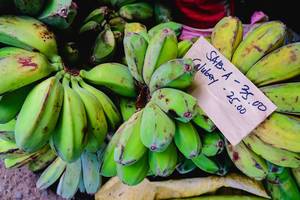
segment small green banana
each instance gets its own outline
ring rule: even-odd
[[[91,12],[89,14],[84,20],[83,22],[86,23],[92,21],[97,23],[100,24],[104,21],[109,12],[109,8],[106,6],[100,6],[102,7],[98,8],[95,9]]]
[[[216,128],[215,124],[213,122],[202,109],[198,106],[196,108],[196,114],[192,120],[194,123],[195,124],[203,129],[208,132],[211,132],[215,130]]]
[[[220,168],[218,164],[213,160],[205,156],[204,154],[200,153],[199,155],[193,158],[192,159],[193,163],[200,169],[203,171],[208,172],[206,173],[217,174],[220,170]]]
[[[204,133],[203,136],[203,145],[201,153],[205,154],[204,155],[209,157],[218,155],[219,154],[224,150],[224,145],[225,147],[224,141],[220,135],[221,133],[217,131],[215,131],[211,133]]]
[[[132,99],[121,97],[120,100],[120,111],[122,115],[123,121],[127,121],[137,110],[136,103],[136,101]]]
[[[144,21],[150,19],[153,15],[153,8],[151,4],[146,2],[136,2],[138,3],[129,4],[125,5],[120,8],[118,12],[120,16],[127,20],[134,21]]]
[[[187,174],[187,173],[191,172],[197,168],[197,167],[191,159],[184,158],[183,161],[182,161],[176,166],[176,170],[181,174]]]

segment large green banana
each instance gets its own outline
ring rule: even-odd
[[[268,53],[282,45],[285,37],[286,32],[286,28],[284,24],[278,21],[270,21],[272,22],[263,23],[255,28],[254,30],[250,31],[234,52],[232,59],[232,62],[241,72],[246,73],[252,68],[255,63]]]
[[[182,161],[176,166],[176,170],[181,174],[186,174],[193,171],[193,170],[197,168],[197,167],[191,159],[184,158],[183,161]]]
[[[242,40],[243,36],[243,30],[242,23],[237,17],[233,17],[230,16],[222,18],[214,27],[213,30],[211,37],[211,44],[216,48],[229,60],[231,60],[233,54],[236,49]]]
[[[255,85],[261,86],[285,80],[296,76],[300,74],[300,42],[286,45],[270,53],[257,62],[247,73],[246,75]]]
[[[218,174],[219,170],[220,172],[220,167],[217,162],[205,156],[204,154],[200,153],[199,155],[193,158],[192,159],[193,163],[200,169],[208,173],[214,174]]]
[[[300,152],[300,119],[293,116],[278,113],[274,113],[269,117],[256,128],[253,132],[256,136],[266,143],[271,145],[274,147],[283,149],[294,152]]]
[[[43,11],[39,16],[38,18],[45,23],[60,29],[65,29],[69,27],[75,18],[77,14],[77,5],[71,0],[50,0],[49,2],[48,0]]]
[[[83,88],[87,90],[95,96],[102,105],[104,111],[107,119],[107,121],[111,129],[114,130],[117,128],[121,121],[121,116],[117,108],[110,98],[104,93],[101,91],[87,84],[82,80],[79,79],[80,84]]]
[[[141,126],[142,111],[139,111],[132,115],[129,120],[124,123],[126,124],[116,131],[121,135],[114,151],[114,160],[118,163],[122,165],[129,165],[133,164],[139,160],[146,153],[147,149],[143,144],[140,137],[140,132],[142,131]]]
[[[102,105],[94,95],[87,90],[80,87],[78,81],[73,78],[72,79],[72,87],[77,93],[80,97],[85,107],[85,109],[87,117],[88,126],[89,130],[89,134],[93,135],[93,140],[94,138],[93,144],[95,141],[96,145],[96,148],[91,151],[96,152],[102,144],[103,143],[106,136],[108,130],[108,126],[106,120]],[[89,146],[88,143],[87,146]]]
[[[14,141],[12,141],[4,139],[1,136],[0,143],[0,157],[1,159],[7,157],[7,155],[11,155],[9,154],[14,153],[16,152],[21,153]]]
[[[141,21],[150,19],[153,15],[153,8],[151,4],[146,2],[136,2],[138,3],[129,4],[122,6],[118,12],[120,16],[127,20],[134,21]]]
[[[22,48],[28,50],[35,51],[37,50],[45,55],[53,61],[59,59],[57,55],[57,46],[54,34],[42,23],[34,18],[23,16],[0,16],[0,43],[4,43],[10,45]]]
[[[170,176],[174,171],[176,168],[178,158],[177,157],[177,152],[176,147],[174,143],[172,143],[162,152],[157,152],[149,151],[149,164],[151,172],[153,172],[155,176],[159,176],[164,177]]]
[[[150,38],[153,38],[154,36],[155,35],[162,30],[167,28],[173,30],[175,32],[176,36],[178,36],[182,33],[181,32],[183,25],[172,21],[169,22],[161,23],[151,28],[148,32]]]
[[[65,198],[69,199],[73,197],[77,191],[79,184],[82,172],[81,159],[78,159],[78,160],[72,163],[68,163],[64,172],[62,175],[58,184],[56,193],[62,197]]]
[[[244,142],[252,151],[266,160],[277,165],[285,167],[290,167],[295,168],[300,167],[300,155],[296,153],[274,147],[271,145],[267,144],[259,139],[255,134],[251,134],[242,140],[244,141]]]
[[[298,99],[299,98],[298,94],[300,93],[300,82],[296,82],[294,83],[289,83],[277,84],[269,86],[261,87],[260,89],[277,107],[276,111],[279,112],[299,115],[300,113],[300,103]]]
[[[15,137],[18,147],[28,152],[33,152],[39,149],[47,143],[50,137],[52,132],[55,128],[60,112],[63,100],[63,88],[60,82],[60,77],[53,76],[42,82],[33,88],[27,97],[18,116],[15,131]]]
[[[19,112],[20,111],[25,99],[32,87],[31,85],[28,85],[6,94],[0,99],[0,123],[6,123],[15,118],[16,116]]]
[[[140,130],[141,139],[142,143],[148,148],[152,151],[156,151],[160,152],[165,150],[169,145],[172,141],[175,134],[175,125],[173,121],[154,103],[150,101],[146,106],[143,111],[142,119],[141,124],[141,132]]]
[[[203,129],[208,132],[211,132],[215,130],[216,128],[215,124],[213,122],[202,109],[198,106],[196,108],[196,114],[192,120],[195,124]]]
[[[36,183],[36,187],[39,189],[46,189],[59,179],[59,178],[65,170],[67,163],[62,160],[61,158],[57,157],[44,171],[41,175]]]
[[[153,94],[151,100],[156,104],[165,112],[169,114],[176,119],[180,121],[185,123],[188,122],[196,115],[197,111],[196,112],[197,101],[194,97],[182,91],[176,89],[168,88],[157,89]]]
[[[9,55],[0,59],[0,66],[1,68],[0,75],[2,78],[0,88],[0,95],[17,89],[30,84],[34,82],[47,76],[53,72],[59,70],[58,66],[51,65],[45,56],[39,53],[27,51],[21,51],[18,53]],[[0,26],[0,32],[1,30],[1,24]],[[0,37],[1,39],[1,32]],[[13,48],[10,49],[13,50]]]
[[[200,137],[197,131],[191,123],[188,123],[176,122],[176,129],[174,139],[176,145],[179,150],[186,158],[191,159],[199,155],[202,146]]]
[[[73,162],[79,158],[86,144],[87,140],[87,134],[88,130],[87,123],[87,119],[85,110],[84,105],[79,96],[74,90],[70,88],[70,84],[69,77],[65,76],[63,80],[64,98],[63,102],[63,106],[59,121],[55,131],[54,131],[52,139],[54,148],[57,153],[64,161],[69,162]]]
[[[108,88],[117,93],[124,96],[131,97],[135,97],[136,93],[135,87],[134,80],[130,73],[130,72],[126,66],[118,63],[104,63],[106,64],[101,64],[95,67],[89,71],[81,70],[80,73],[81,76],[88,81],[95,84],[108,87]]]
[[[28,163],[28,169],[31,171],[35,172],[41,170],[45,168],[57,157],[54,151],[50,148],[45,152],[45,153],[41,155],[37,158],[33,160]]]
[[[149,85],[150,92],[152,93],[156,90],[160,88],[167,87],[182,89],[184,89],[191,85],[195,75],[196,71],[192,60],[187,58],[182,58],[184,59],[177,59],[171,60],[163,64],[156,70],[154,72],[151,78]]]
[[[132,99],[122,97],[121,99],[120,97],[120,110],[122,115],[123,121],[127,121],[137,110],[136,103],[136,101]]]
[[[178,43],[178,53],[177,58],[183,58],[187,52],[188,52],[191,47],[192,47],[193,43],[191,40],[183,40],[179,42]]]
[[[150,41],[146,52],[145,57],[143,69],[143,76],[144,82],[148,85],[149,85],[152,75],[157,68],[162,64],[172,59],[178,58],[177,57],[177,39],[175,33],[170,29],[166,28],[161,30],[156,33]]]
[[[17,9],[23,14],[27,15],[34,16],[38,14],[39,14],[42,9],[44,4],[44,0],[14,0],[14,3]]]
[[[221,133],[217,131],[215,131],[211,133],[204,133],[203,136],[203,147],[201,153],[202,153],[206,156],[215,156],[221,153],[224,149],[224,141],[220,135]]]
[[[129,70],[134,78],[138,81],[143,83],[142,73],[144,62],[146,52],[148,45],[148,43],[144,37],[138,33],[131,32],[127,32],[129,33],[126,33],[123,41],[125,55]]]
[[[264,159],[263,159],[257,155],[249,149],[247,147],[242,141],[238,145],[234,146],[225,141],[227,153],[232,161],[238,169],[248,176],[257,180],[262,180],[267,176],[268,170],[267,165]]]
[[[140,160],[135,163],[131,165],[126,166],[119,164],[117,164],[117,174],[119,178],[124,184],[131,185],[136,185],[143,181],[144,179],[147,175],[149,170],[148,160],[148,156],[146,153]]]

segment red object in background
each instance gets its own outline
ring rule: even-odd
[[[182,20],[180,21],[184,24],[195,28],[205,29],[214,27],[215,24],[221,19],[225,16],[232,15],[233,15],[233,4],[234,4],[233,0],[176,0],[176,6],[180,14]]]

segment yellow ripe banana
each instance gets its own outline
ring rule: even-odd
[[[235,50],[243,39],[243,31],[242,22],[236,17],[229,16],[223,18],[217,23],[213,29],[213,31],[211,37],[211,44],[216,48],[230,61]]]
[[[80,71],[80,76],[84,79],[94,84],[103,86],[107,87],[118,94],[129,97],[135,97],[136,93],[135,87],[134,80],[130,73],[129,69],[124,65],[117,63],[106,63],[104,64],[100,64],[93,68],[89,71],[83,70]]]
[[[129,120],[125,122],[125,126],[123,126],[119,129],[117,131],[121,135],[114,151],[114,160],[118,163],[122,165],[131,165],[138,161],[142,156],[146,153],[147,149],[143,144],[140,137],[140,132],[144,130],[141,129],[141,125],[142,111],[139,111],[132,115]]]
[[[247,73],[246,75],[255,85],[261,86],[281,81],[300,75],[300,42],[297,43],[292,43],[284,46],[270,53],[257,62]]]
[[[250,135],[243,139],[244,142],[248,147],[250,149],[255,153],[260,156],[266,160],[275,164],[279,166],[295,168],[300,167],[300,155],[296,153],[274,147],[262,141],[254,134],[250,134]]]
[[[35,19],[31,17],[25,16],[15,16],[5,15],[0,17],[0,43],[2,43],[32,51],[38,51],[45,55],[53,62],[61,60],[58,55],[56,40],[54,34],[48,29],[46,25]]]
[[[178,53],[177,58],[183,58],[190,48],[192,47],[193,43],[191,40],[183,40],[179,42],[178,43]]]
[[[255,28],[250,32],[247,35],[237,48],[234,53],[232,59],[232,63],[243,73],[247,73],[249,69],[251,69],[255,63],[268,53],[277,48],[283,45],[284,40],[286,33],[286,28],[284,24],[278,21],[270,21],[272,22],[263,23]]]
[[[169,145],[172,141],[175,133],[175,125],[172,119],[171,119],[154,103],[150,101],[146,106],[143,111],[141,125],[140,137],[143,144],[152,151],[156,151],[161,152],[165,150]]]
[[[253,131],[254,134],[259,138],[266,143],[271,145],[274,147],[294,152],[300,152],[300,118],[284,114],[276,113],[274,113],[263,122],[255,129]]]
[[[54,148],[57,153],[64,161],[69,162],[73,162],[79,158],[86,144],[87,140],[87,134],[88,130],[87,123],[87,119],[84,105],[79,96],[70,86],[70,81],[66,74],[63,80],[64,95],[63,106],[59,121],[55,131],[54,132],[52,137],[53,143]]]
[[[59,74],[49,78],[35,86],[26,98],[24,103],[18,116],[16,125],[15,130],[15,135],[16,143],[18,147],[28,152],[34,152],[44,146],[48,141],[55,127],[59,117],[63,100],[63,88],[60,82],[61,75]]]
[[[197,105],[197,100],[192,96],[187,93],[184,92],[176,89],[168,88],[163,88],[155,91],[152,96],[152,101],[159,106],[162,110],[170,115],[174,118],[180,121],[185,123],[190,121],[197,113],[196,109]]]
[[[101,91],[93,87],[86,83],[82,80],[79,79],[79,82],[82,87],[94,95],[101,104],[103,108],[104,112],[106,116],[107,122],[109,125],[111,130],[115,130],[117,128],[121,121],[121,116],[117,108],[110,98],[104,93]]]
[[[145,57],[143,68],[143,76],[144,82],[148,85],[149,85],[152,75],[156,69],[160,67],[160,65],[172,59],[178,58],[177,57],[177,39],[175,33],[170,29],[162,29],[156,33],[150,41],[146,52]]]

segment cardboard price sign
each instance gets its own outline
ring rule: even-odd
[[[204,38],[200,37],[187,53],[184,57],[193,59],[198,72],[196,73],[194,82],[190,89],[191,94],[198,99],[198,104],[215,124],[232,145],[236,145],[272,113],[276,110],[276,106],[243,74],[226,58]]]

